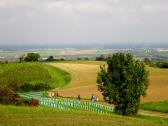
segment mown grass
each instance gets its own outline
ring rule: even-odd
[[[50,86],[54,88],[56,87],[60,87],[66,85],[70,80],[70,75],[66,72],[58,68],[50,66],[46,64],[42,63],[11,63],[7,64],[0,64],[0,84],[3,85],[7,85],[13,82],[14,81],[19,85],[21,85],[25,83],[37,84],[38,83],[46,83],[50,85]]]
[[[113,114],[99,114],[91,112],[81,111],[78,110],[74,111],[62,111],[57,109],[49,108],[41,106],[36,108],[30,107],[24,107],[8,106],[0,105],[0,126],[51,126],[55,126],[53,125],[60,126],[167,126],[168,124],[168,119],[157,118],[144,116],[129,117],[125,117]]]
[[[168,101],[162,101],[158,102],[153,102],[145,103],[140,105],[140,108],[146,110],[155,111],[159,112],[168,113]]]

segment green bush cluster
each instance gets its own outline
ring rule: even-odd
[[[34,91],[45,91],[53,88],[49,86],[51,85],[44,83],[39,83],[34,85],[29,83],[26,83],[24,84],[19,87],[19,91],[23,92]]]
[[[41,56],[37,53],[28,53],[24,60],[28,62],[37,61],[38,61],[38,60],[40,57]]]
[[[158,62],[157,64],[156,62],[156,66],[160,68],[168,68],[168,63],[166,62]]]

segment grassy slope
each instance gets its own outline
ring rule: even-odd
[[[27,82],[30,83],[36,84],[37,83],[48,83],[53,87],[58,87],[62,86],[66,84],[70,81],[70,75],[64,71],[58,68],[46,65],[47,64],[37,63],[11,63],[7,64],[0,64],[0,84],[4,84],[6,85],[12,82],[12,81],[16,81],[18,84],[22,84]]]
[[[0,126],[23,126],[21,125],[28,126],[51,126],[55,125],[60,126],[67,126],[65,125],[72,126],[100,126],[150,126],[164,126],[168,125],[168,119],[164,119],[151,117],[144,116],[132,117],[125,117],[113,114],[109,115],[92,113],[91,112],[79,111],[72,111],[64,112],[56,109],[43,107],[34,108],[9,106],[6,106],[0,105]]]
[[[159,112],[168,113],[168,101],[161,101],[159,102],[152,102],[141,104],[140,107],[141,109],[155,111]]]

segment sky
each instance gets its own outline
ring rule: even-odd
[[[168,43],[168,0],[0,0],[0,45],[9,44],[37,44],[35,45],[42,44],[97,44],[97,43],[101,44],[105,43],[108,44],[112,44],[116,43],[120,44],[127,43],[133,44],[138,43],[151,43],[149,44],[158,43]]]

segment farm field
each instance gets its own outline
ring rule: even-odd
[[[0,105],[0,126],[6,126],[10,125],[15,126],[51,126],[55,125],[60,126],[66,126],[64,125],[72,126],[76,125],[85,126],[167,126],[168,124],[168,120],[163,118],[150,117],[146,116],[126,117],[121,116],[113,114],[100,114],[83,111],[63,111],[56,109],[41,106],[39,107],[34,108],[28,107],[24,107],[8,106]]]
[[[54,89],[59,92],[60,95],[64,96],[77,97],[78,94],[80,94],[82,98],[90,98],[93,93],[95,94],[102,99],[101,93],[99,92],[97,88],[96,83],[97,74],[99,70],[99,66],[105,64],[105,62],[93,61],[74,61],[76,62],[71,61],[69,62],[64,62],[52,63],[48,63],[51,65],[62,69],[66,71],[71,74],[72,79],[70,83],[62,88]],[[146,67],[150,74],[149,80],[150,82],[147,92],[147,96],[141,99],[142,102],[147,102],[156,101],[167,100],[168,98],[168,69],[163,69],[148,67]]]
[[[70,80],[70,75],[66,72],[58,68],[47,65],[43,63],[9,63],[7,64],[0,64],[0,84],[3,85],[7,85],[13,82],[14,80],[17,84],[21,85],[26,83],[30,83],[36,85],[34,84],[41,83],[45,83],[50,84],[50,86],[54,88],[56,87],[60,87],[66,85]]]

